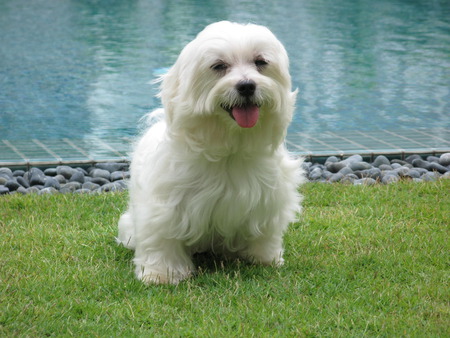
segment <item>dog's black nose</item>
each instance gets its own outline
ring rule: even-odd
[[[252,80],[245,80],[238,82],[236,86],[236,90],[237,90],[239,94],[245,97],[249,97],[253,95],[256,89],[256,83]]]

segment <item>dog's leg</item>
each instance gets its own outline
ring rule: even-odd
[[[188,278],[194,270],[194,266],[186,249],[180,241],[176,240],[166,240],[162,239],[158,240],[153,239],[150,247],[144,248],[138,245],[136,251],[136,255],[134,261],[136,267],[135,271],[137,278],[147,284],[153,283],[158,284],[177,284],[182,280]]]
[[[135,248],[135,235],[134,224],[131,215],[130,211],[125,212],[120,218],[118,225],[118,236],[116,239],[117,243],[124,245],[126,248],[134,250]]]
[[[283,254],[282,239],[282,234],[276,234],[271,236],[262,236],[257,238],[250,242],[248,247],[242,254],[243,257],[253,263],[268,265],[280,266],[284,264]]]

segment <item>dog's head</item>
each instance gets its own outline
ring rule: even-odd
[[[268,125],[266,129],[270,129],[283,138],[288,125],[292,118],[296,93],[291,91],[291,83],[287,53],[283,46],[266,27],[251,24],[245,25],[223,21],[208,26],[191,42],[183,49],[175,64],[163,79],[161,95],[169,128],[188,125],[187,119],[207,119],[210,124],[213,119],[216,127],[232,130],[253,129],[264,130],[264,124]]]

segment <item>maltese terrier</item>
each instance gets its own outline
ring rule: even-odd
[[[278,266],[283,264],[283,235],[289,223],[294,221],[301,209],[298,187],[303,180],[301,161],[290,156],[284,147],[284,138],[293,114],[296,94],[291,88],[287,54],[283,46],[266,27],[251,24],[245,25],[223,21],[209,25],[191,42],[184,48],[172,68],[163,76],[160,95],[164,109],[159,109],[149,115],[150,127],[136,144],[133,155],[129,188],[130,199],[128,211],[119,219],[118,242],[135,251],[136,277],[146,283],[177,283],[191,275],[195,270],[191,259],[194,253],[208,251],[217,252],[226,256],[239,257],[254,263]]]

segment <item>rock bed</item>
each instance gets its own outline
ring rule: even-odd
[[[378,183],[389,184],[405,179],[416,181],[433,181],[443,178],[450,178],[450,152],[439,157],[429,156],[425,159],[418,155],[412,155],[403,160],[396,159],[390,160],[384,156],[380,155],[371,163],[365,162],[360,155],[355,155],[343,160],[333,156],[327,158],[324,164],[304,162],[303,166],[310,181],[316,182],[333,183],[338,182],[357,185],[370,185]],[[112,191],[122,191],[127,189],[127,180],[129,176],[129,165],[125,163],[100,163],[88,168],[64,166],[42,170],[38,168],[32,168],[28,171],[20,170],[13,171],[8,168],[0,168],[0,194],[19,193],[26,194],[30,193],[45,194],[68,193],[100,193]]]
[[[357,185],[361,184],[370,185],[378,183],[389,184],[397,182],[403,179],[413,180],[417,182],[426,181],[434,181],[443,178],[450,178],[450,153],[445,153],[439,157],[433,156],[429,156],[425,159],[418,155],[410,155],[404,160],[395,159],[390,160],[386,157],[381,155],[375,158],[372,163],[364,162],[360,155],[354,155],[344,160],[340,160],[334,156],[328,157],[324,164],[306,162],[302,165],[306,169],[308,178],[310,181],[331,183],[338,182]]]

